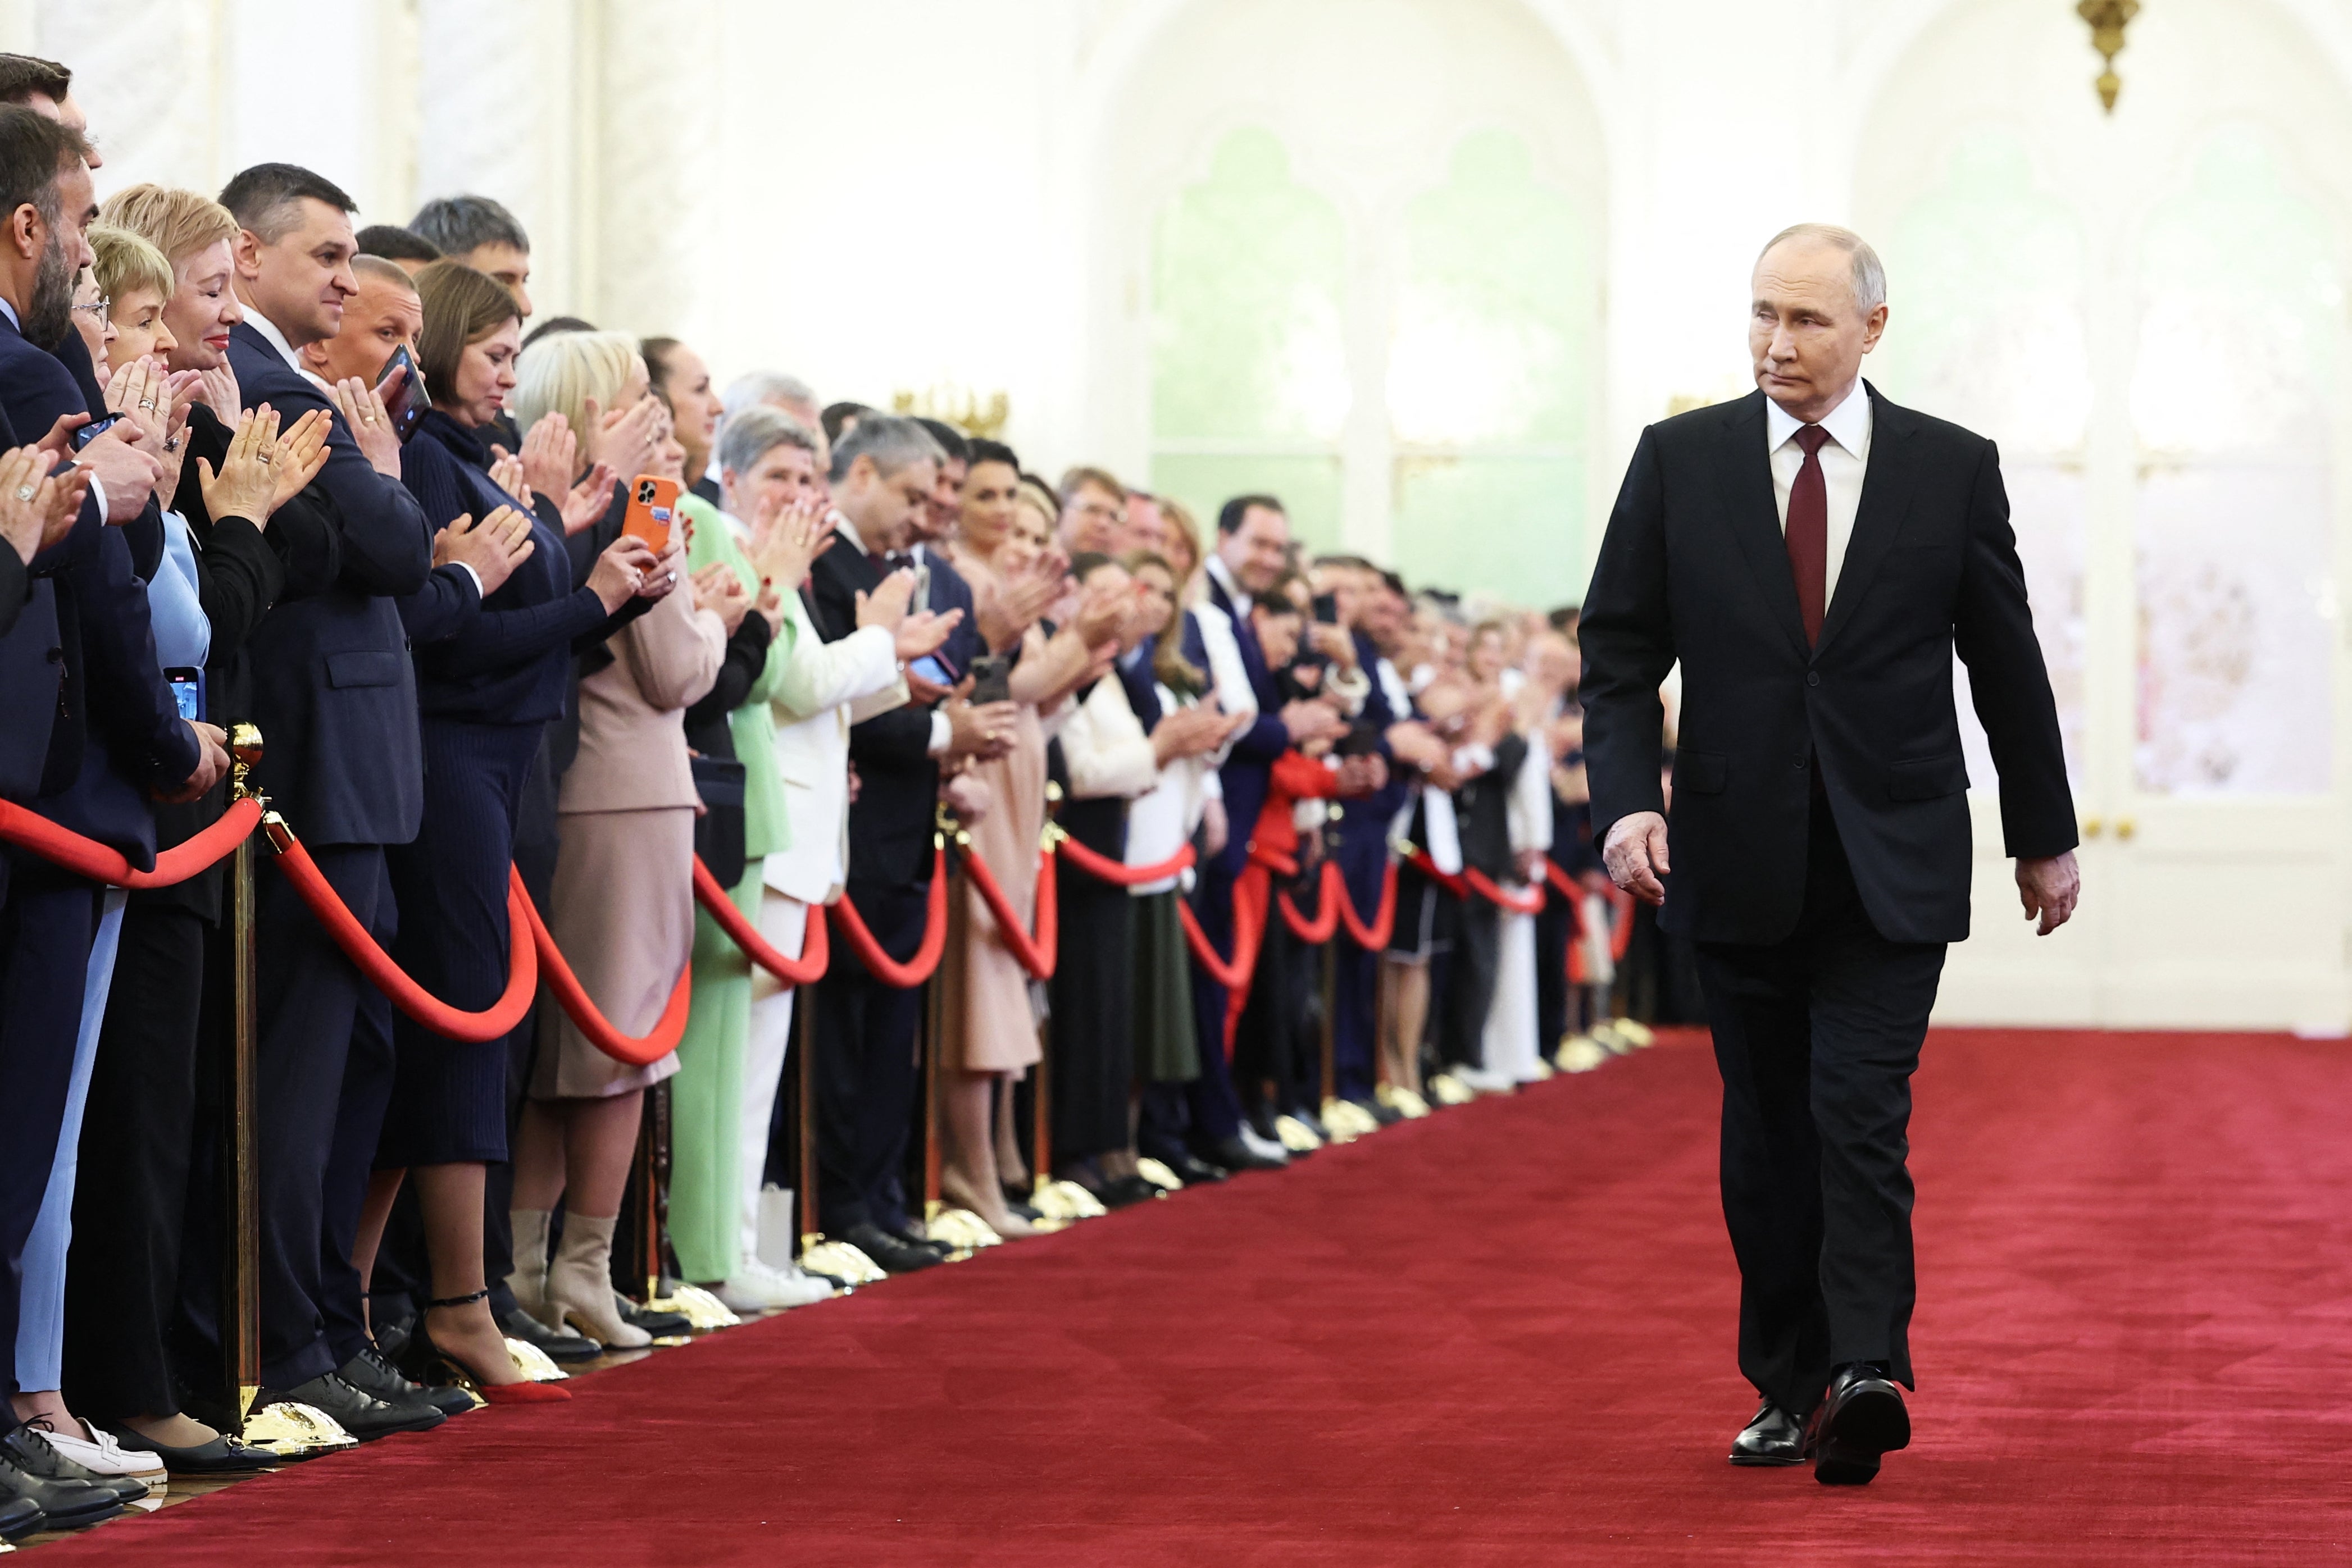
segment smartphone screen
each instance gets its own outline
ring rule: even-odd
[[[387,412],[393,422],[394,434],[404,441],[410,434],[426,405],[426,401],[422,394],[421,379],[407,348],[404,345],[395,349],[380,373],[376,384],[380,389],[397,369],[406,371],[397,387],[383,395]]]
[[[1336,624],[1338,620],[1337,594],[1326,593],[1314,596],[1312,602],[1313,618],[1316,622],[1326,624]]]
[[[911,672],[935,685],[950,687],[956,684],[957,678],[939,656],[933,654],[924,656],[912,662],[908,667]]]
[[[74,450],[80,450],[121,421],[125,416],[116,413],[95,419],[77,429],[71,435],[71,444]]]
[[[972,668],[973,686],[968,700],[976,705],[1006,701],[1010,699],[1009,682],[1012,666],[1009,659],[997,655],[990,655],[976,659]]]
[[[631,481],[630,496],[622,531],[625,536],[639,538],[658,555],[667,549],[679,486],[675,481],[641,475]]]
[[[163,673],[173,690],[180,716],[190,721],[202,722],[205,720],[204,672],[198,668],[182,666],[167,668]]]

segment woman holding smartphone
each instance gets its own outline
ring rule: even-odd
[[[521,316],[509,292],[485,275],[446,260],[425,267],[415,280],[423,315],[417,356],[432,402],[401,455],[403,480],[439,529],[434,578],[401,605],[414,649],[427,794],[419,837],[387,854],[401,917],[393,956],[430,992],[464,1011],[487,1009],[505,992],[510,936],[506,905],[517,816],[545,725],[561,716],[572,653],[601,643],[652,579],[657,559],[641,542],[623,538],[601,554],[584,584],[575,587],[561,532],[493,478],[488,434],[515,389]],[[494,1402],[565,1397],[559,1386],[529,1383],[514,1366],[486,1299],[482,1228],[486,1165],[507,1159],[507,1052],[498,1045],[451,1041],[402,1017],[395,1022],[396,1068],[355,1260],[366,1280],[394,1196],[405,1176],[416,1183],[433,1290],[403,1351],[404,1367],[429,1381],[467,1380]]]

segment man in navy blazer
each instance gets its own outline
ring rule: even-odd
[[[83,449],[95,483],[71,533],[31,561],[35,590],[0,653],[0,680],[31,685],[49,713],[30,803],[38,814],[115,848],[141,868],[152,866],[154,841],[150,797],[189,798],[213,787],[226,767],[217,733],[184,721],[157,663],[144,595],[118,523],[148,507],[160,465],[117,434],[107,434]],[[100,889],[31,855],[9,851],[5,905],[0,905],[0,1362],[12,1389],[22,1253],[49,1175],[63,1119]],[[0,238],[0,410],[8,430],[48,431],[86,421],[91,410],[73,373],[43,346],[68,336],[71,279],[91,257],[83,231],[95,212],[87,143],[79,131],[17,106],[0,107],[0,198],[6,227]]]
[[[1269,789],[1272,764],[1295,742],[1318,736],[1336,737],[1347,728],[1328,705],[1318,702],[1284,703],[1249,622],[1249,599],[1273,586],[1286,568],[1289,540],[1288,518],[1279,501],[1268,495],[1233,497],[1220,509],[1217,542],[1205,565],[1209,601],[1227,617],[1257,706],[1256,717],[1234,738],[1220,775],[1229,833],[1222,851],[1202,862],[1194,895],[1195,915],[1203,932],[1221,954],[1232,951],[1234,886],[1247,860],[1248,844]],[[1202,1157],[1232,1169],[1282,1163],[1252,1154],[1241,1137],[1241,1113],[1227,1067],[1223,1028],[1225,991],[1195,965],[1192,976],[1202,1072],[1187,1088],[1192,1141]],[[1184,654],[1202,669],[1213,668],[1197,619],[1187,621]]]
[[[306,344],[332,337],[353,294],[352,199],[331,183],[299,166],[268,163],[232,178],[219,199],[239,224],[236,287],[246,317],[233,328],[228,354],[247,408],[268,402],[289,424],[316,408],[331,411],[329,459],[316,481],[339,519],[340,578],[325,592],[280,600],[249,638],[253,711],[268,748],[258,776],[345,905],[387,947],[397,925],[383,846],[414,840],[421,821],[423,773],[414,674],[394,598],[420,590],[433,570],[433,528],[396,473],[380,470],[296,357]],[[323,1408],[362,1438],[437,1425],[441,1414],[392,1381],[373,1356],[351,1253],[391,1080],[390,1007],[338,950],[282,877],[268,875],[257,889],[261,1008],[257,1092],[261,1166],[262,1401],[286,1396]]]

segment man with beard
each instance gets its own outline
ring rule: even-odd
[[[212,787],[227,766],[219,731],[184,721],[156,663],[145,595],[120,528],[148,509],[161,466],[117,431],[91,439],[77,459],[91,476],[89,496],[67,538],[34,558],[36,596],[0,650],[0,681],[30,683],[55,696],[33,809],[52,821],[110,845],[141,869],[153,865],[154,831],[148,798],[192,799]],[[24,1247],[50,1178],[68,1098],[100,890],[37,858],[10,851],[5,906],[0,906],[0,1353],[13,1394]],[[83,232],[95,211],[86,138],[61,120],[14,104],[0,110],[0,205],[5,213],[0,263],[0,442],[15,445],[17,431],[58,437],[88,420],[91,405],[73,372],[44,346],[79,337],[68,330],[73,277],[91,257]],[[98,1482],[18,1421],[28,1413],[19,1396],[0,1436],[0,1504],[29,1500],[55,1524],[90,1523],[146,1493],[140,1482]]]

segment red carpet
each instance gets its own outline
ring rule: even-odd
[[[2341,1563],[2352,1560],[2352,1052],[2277,1038],[1948,1032],[1933,1040],[1920,1084],[1916,1443],[1864,1491],[1827,1491],[1806,1470],[1735,1471],[1722,1455],[1753,1403],[1732,1364],[1734,1280],[1713,1191],[1715,1084],[1706,1051],[1687,1037],[1601,1071],[1392,1130],[1283,1176],[1247,1178],[724,1335],[579,1383],[569,1406],[488,1411],[38,1550],[62,1565],[799,1563],[1203,1564],[1589,1563]]]

